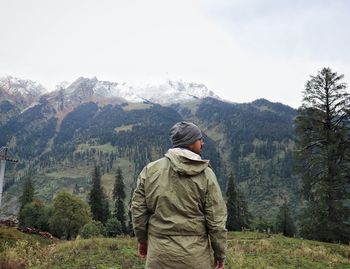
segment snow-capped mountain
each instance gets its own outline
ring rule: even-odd
[[[132,90],[139,96],[151,102],[165,105],[167,104],[178,103],[195,99],[201,99],[207,97],[219,98],[216,94],[208,89],[204,84],[198,83],[190,83],[179,81],[166,80],[158,84],[148,84],[137,87],[133,87]]]
[[[93,96],[103,98],[119,98],[124,99],[129,102],[142,102],[145,100],[135,94],[132,89],[125,84],[121,84],[114,82],[100,81],[95,77],[91,79],[80,77],[74,82],[65,89],[67,96],[74,98],[77,94],[81,97],[84,98]]]
[[[88,78],[80,77],[72,83],[67,82],[63,82],[57,85],[55,91],[49,92],[37,82],[10,77],[0,78],[0,99],[7,100],[14,100],[23,104],[22,109],[34,106],[38,102],[41,97],[49,102],[57,112],[62,111],[66,112],[83,103],[92,101],[105,104],[110,103],[122,103],[126,102],[131,103],[149,102],[164,105],[184,102],[207,97],[211,97],[219,99],[219,97],[207,88],[204,84],[170,80],[166,79],[157,82],[140,84],[122,83],[106,81],[101,81],[96,78]]]
[[[132,102],[134,103],[148,101],[154,103],[163,104],[163,105],[188,101],[195,99],[199,99],[207,97],[219,98],[203,84],[195,83],[190,83],[179,81],[166,80],[159,83],[136,85],[125,83],[121,83],[104,81],[100,81],[95,78],[90,79],[81,77],[69,85],[65,84],[61,84],[57,89],[64,95],[66,102],[80,102],[83,100],[94,97],[99,98],[118,98],[127,102]]]
[[[97,78],[86,78],[80,77],[71,84],[64,82],[57,85],[55,91],[47,94],[44,96],[53,106],[58,111],[62,111],[68,109],[68,110],[73,108],[80,104],[92,101],[102,103],[110,103],[115,102],[119,103],[128,102],[143,102],[145,100],[135,95],[129,88],[114,82],[102,81],[98,81]]]
[[[46,92],[45,88],[40,84],[34,81],[21,79],[9,76],[5,77],[0,77],[0,95],[1,99],[8,99],[17,103],[20,103],[24,105],[29,105],[34,102],[38,100],[40,96]]]

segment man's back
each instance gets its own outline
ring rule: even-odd
[[[192,160],[188,159],[186,163],[181,165],[189,167],[181,174],[177,171],[178,157],[174,150],[170,150],[165,157],[148,165],[146,170],[145,193],[147,206],[151,214],[148,225],[148,230],[150,234],[157,235],[206,235],[206,230],[204,214],[204,209],[207,190],[210,170],[209,172],[208,162],[200,160]],[[185,171],[190,171],[191,168],[192,175],[185,174]]]
[[[153,256],[152,253],[158,253],[156,258],[149,257],[147,262],[148,268],[178,268],[181,263],[188,268],[210,268],[210,260],[208,236],[214,227],[216,235],[210,239],[215,242],[225,239],[226,208],[214,173],[208,166],[208,161],[202,160],[199,155],[185,149],[174,148],[168,151],[165,157],[146,166],[141,173],[138,179],[138,187],[135,191],[132,205],[135,233],[142,238],[147,238],[149,242],[149,248],[148,255]],[[224,247],[224,243],[214,245],[216,254],[221,255]],[[174,267],[171,267],[165,260],[173,259]],[[163,261],[168,266],[164,267]],[[194,263],[197,258],[201,259]],[[220,238],[216,240],[218,234]]]

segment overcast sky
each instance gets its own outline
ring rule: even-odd
[[[296,108],[301,105],[302,91],[310,75],[315,75],[323,67],[330,67],[335,71],[345,75],[345,82],[350,82],[350,1],[344,0],[292,0],[150,0],[0,0],[0,76],[10,75],[39,82],[51,89],[61,81],[73,81],[81,76],[90,77],[117,82],[151,81],[159,78],[182,79],[183,81],[203,83],[221,97],[234,102],[249,102],[259,98],[266,98],[272,101],[284,103]]]

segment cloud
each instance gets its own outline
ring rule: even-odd
[[[32,79],[53,87],[58,82],[64,80],[72,81],[80,76],[97,77],[101,79],[121,82],[127,80],[146,80],[151,77],[174,77],[189,81],[202,82],[222,97],[237,102],[251,101],[261,97],[289,104],[295,107],[300,106],[301,92],[309,75],[314,74],[324,66],[329,66],[340,73],[350,74],[349,58],[350,36],[346,34],[350,26],[349,5],[348,1],[327,1],[315,0],[305,1],[241,0],[193,1],[137,0],[131,1],[103,0],[99,1],[87,0],[67,1],[13,0],[2,3],[2,15],[0,19],[0,29],[3,38],[0,44],[0,74],[19,76]]]

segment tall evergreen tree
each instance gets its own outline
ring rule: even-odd
[[[279,232],[283,233],[284,236],[288,236],[290,237],[294,236],[296,232],[296,228],[287,203],[287,202],[286,198],[283,204],[279,209],[279,211],[276,218],[276,231]]]
[[[350,186],[350,116],[349,112],[350,102],[350,97],[345,83],[341,82],[344,76],[331,71],[331,68],[323,68],[316,76],[312,76],[306,84],[303,99],[303,103],[296,120],[297,150],[298,170],[302,178],[302,188],[306,201],[306,206],[301,217],[301,235],[307,238],[330,242],[335,241],[350,242],[350,212],[349,208]]]
[[[26,178],[23,184],[21,197],[20,195],[19,200],[19,210],[18,214],[19,226],[21,227],[25,226],[25,220],[26,216],[24,214],[23,210],[25,206],[33,201],[34,197],[34,189],[33,184],[30,177],[29,177],[27,178]]]
[[[89,194],[89,203],[91,210],[93,218],[93,219],[101,222],[105,224],[109,217],[109,207],[107,198],[105,194],[101,185],[101,179],[100,170],[98,165],[95,165],[92,175],[92,188]]]
[[[126,196],[125,193],[125,188],[123,176],[120,167],[117,168],[117,169],[113,191],[113,198],[115,202],[115,215],[116,219],[120,222],[123,234],[127,232],[126,225],[125,210],[125,206],[124,201]]]
[[[251,220],[251,216],[248,210],[248,207],[243,195],[238,190],[236,186],[235,181],[233,174],[231,174],[229,178],[228,183],[226,194],[227,198],[227,208],[228,216],[226,225],[228,230],[233,231],[239,231],[243,228],[249,227]]]
[[[34,197],[34,187],[32,181],[30,177],[26,178],[23,184],[22,191],[22,193],[19,199],[20,206],[20,210],[28,203],[32,202]]]

